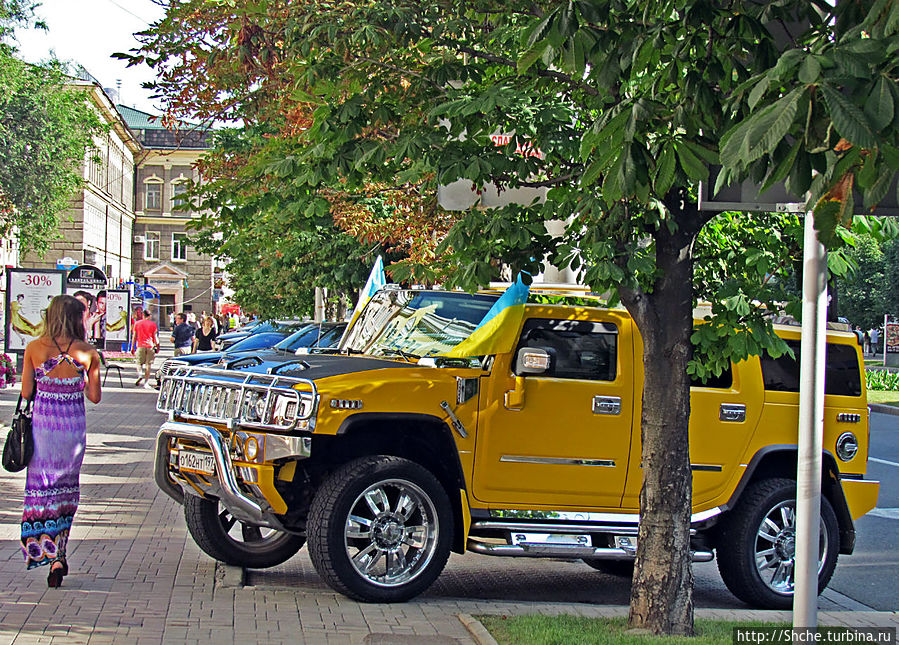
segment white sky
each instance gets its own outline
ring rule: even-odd
[[[139,45],[132,35],[164,15],[164,9],[151,0],[40,0],[41,4],[36,11],[36,16],[47,24],[49,31],[37,30],[16,30],[17,42],[11,43],[19,49],[18,57],[30,62],[39,62],[50,57],[52,52],[61,60],[79,63],[106,88],[115,88],[117,79],[121,79],[121,103],[155,114],[160,113],[150,98],[150,92],[141,87],[141,83],[152,80],[154,73],[146,66],[126,68],[125,61],[110,58],[114,52],[127,52]]]

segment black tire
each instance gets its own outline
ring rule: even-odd
[[[635,564],[635,560],[631,559],[627,560],[615,560],[595,558],[583,558],[583,562],[594,569],[606,574],[622,577],[632,578]]]
[[[439,481],[422,466],[402,458],[386,456],[372,456],[351,461],[330,474],[317,491],[308,518],[309,551],[314,567],[329,586],[351,598],[366,602],[403,602],[425,591],[441,573],[448,559],[453,535],[453,515],[448,496]]]
[[[788,479],[766,479],[750,484],[726,519],[717,546],[718,567],[725,585],[738,598],[753,606],[769,609],[791,609],[793,601],[796,481]],[[819,551],[818,594],[824,590],[835,570],[839,549],[839,532],[837,518],[828,500],[822,497],[821,510],[822,525]],[[768,527],[764,532],[763,523]]]
[[[184,512],[188,530],[195,541],[202,550],[215,559],[231,565],[252,568],[267,568],[283,563],[297,553],[305,543],[305,537],[237,521],[218,501],[187,494],[184,500]]]

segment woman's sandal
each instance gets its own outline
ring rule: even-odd
[[[48,588],[59,588],[61,585],[63,577],[67,574],[68,570],[66,563],[63,561],[55,561],[50,566],[51,568],[48,574],[47,580]],[[55,565],[59,564],[62,566],[56,567]]]

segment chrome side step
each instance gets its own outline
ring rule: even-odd
[[[515,557],[549,557],[572,558],[591,558],[611,560],[626,560],[633,559],[635,555],[633,549],[613,548],[604,548],[588,546],[523,542],[515,545],[503,544],[489,544],[469,537],[467,550],[484,555]],[[692,562],[710,562],[714,557],[712,551],[692,551]]]

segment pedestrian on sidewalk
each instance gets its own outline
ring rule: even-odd
[[[68,570],[66,551],[71,526],[79,501],[79,477],[86,443],[85,394],[93,404],[101,401],[100,357],[96,349],[85,341],[84,304],[73,296],[59,295],[52,299],[46,313],[42,335],[26,346],[23,367],[21,394],[24,400],[34,396],[32,418],[33,454],[28,464],[24,496],[24,510],[21,528],[21,545],[28,569],[49,565],[48,587],[59,587]]]
[[[141,311],[142,319],[135,323],[134,333],[138,359],[138,378],[134,386],[140,386],[143,381],[146,389],[154,389],[150,383],[150,373],[152,365],[159,348],[158,328],[151,318],[148,309]]]
[[[214,343],[217,336],[214,324],[214,319],[208,316],[203,318],[201,328],[197,331],[193,341],[194,345],[192,350],[196,351],[212,351],[214,348]]]
[[[194,340],[195,328],[187,322],[187,319],[184,313],[178,313],[175,317],[175,326],[170,340],[175,345],[175,356],[187,355],[191,353]]]

